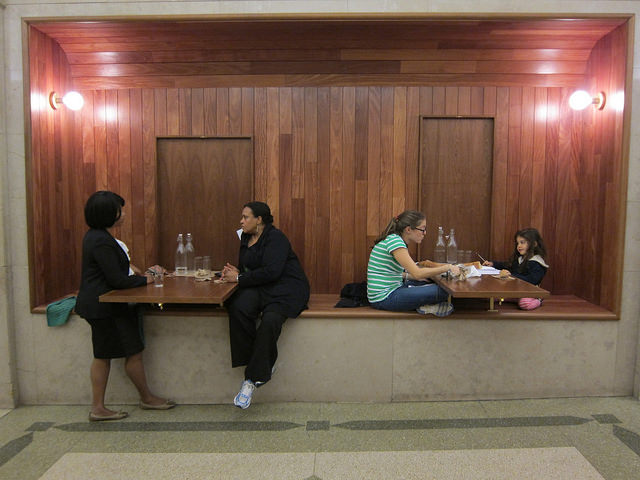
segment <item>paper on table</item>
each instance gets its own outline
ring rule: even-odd
[[[497,269],[492,267],[484,266],[478,271],[482,275],[499,275],[501,271]]]

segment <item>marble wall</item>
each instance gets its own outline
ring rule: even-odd
[[[521,396],[640,395],[640,345],[638,335],[640,307],[640,136],[634,134],[640,127],[640,34],[636,25],[634,52],[632,128],[629,162],[629,179],[622,319],[616,322],[547,321],[543,322],[447,321],[344,321],[297,320],[287,323],[282,339],[280,375],[284,380],[264,388],[263,400],[308,400],[312,393],[320,400],[405,400],[439,398],[508,398]],[[220,14],[417,12],[444,13],[640,13],[640,2],[595,0],[538,1],[490,0],[383,0],[181,1],[151,2],[60,0],[4,0],[0,21],[0,49],[3,53],[0,87],[0,408],[21,404],[87,403],[89,399],[88,366],[90,359],[89,328],[76,316],[65,327],[49,328],[43,315],[30,314],[28,298],[23,87],[21,28],[22,18],[151,15],[207,15]],[[229,401],[228,394],[236,388],[242,373],[229,368],[225,319],[152,317],[147,320],[149,377],[159,392],[174,395],[178,401],[206,402]],[[108,395],[111,402],[134,401],[134,392],[119,368],[115,368]]]

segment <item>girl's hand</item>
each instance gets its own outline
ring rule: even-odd
[[[451,273],[455,276],[459,276],[461,272],[460,273],[460,268],[456,265],[452,265],[450,269]]]
[[[484,261],[482,265],[484,266],[493,267],[493,262],[488,261]]]
[[[146,279],[146,283],[149,284],[154,282],[154,278],[153,274],[146,273],[145,275]]]

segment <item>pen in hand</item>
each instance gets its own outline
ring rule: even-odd
[[[480,259],[483,263],[486,262],[488,261],[484,259],[479,253],[479,252],[476,251],[476,254]]]

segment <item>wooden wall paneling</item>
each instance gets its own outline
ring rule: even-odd
[[[73,246],[73,253],[67,265],[72,275],[66,275],[65,283],[69,291],[75,291],[79,282],[81,275],[81,263],[77,261],[82,254],[82,240],[86,229],[84,221],[84,204],[86,200],[84,180],[84,165],[83,154],[84,150],[83,145],[85,129],[83,127],[83,111],[74,112],[74,120],[72,130],[72,157],[73,165],[68,169],[69,179],[69,186],[71,193],[70,199],[71,223],[69,226],[70,235],[67,244]]]
[[[41,158],[40,135],[41,113],[44,109],[46,99],[39,81],[39,68],[41,61],[39,42],[44,35],[35,29],[24,27],[23,36],[27,36],[29,52],[29,83],[28,87],[30,92],[30,124],[26,122],[26,134],[30,134],[30,143],[25,146],[26,161],[27,199],[28,214],[27,218],[29,238],[28,248],[30,273],[29,278],[29,286],[32,307],[39,299],[43,299],[42,295],[44,266],[42,249],[44,243],[37,241],[43,218],[41,192],[42,175],[39,167],[42,162]]]
[[[292,88],[291,111],[292,152],[292,192],[291,194],[294,199],[304,199],[304,134],[305,130],[304,89],[300,87]]]
[[[203,93],[204,109],[204,136],[210,137],[218,135],[217,130],[217,88],[205,88]]]
[[[80,112],[81,118],[81,134],[82,138],[81,142],[82,166],[82,183],[83,187],[81,197],[83,205],[91,194],[96,191],[96,176],[94,114],[94,91],[81,91],[84,101],[84,106]]]
[[[181,135],[180,124],[180,108],[179,89],[175,88],[166,88],[166,122],[167,122],[165,135],[172,136],[177,136]]]
[[[106,91],[93,91],[94,107],[93,125],[94,135],[94,144],[95,166],[96,173],[95,182],[95,191],[102,190],[106,190],[108,185],[108,179],[107,148],[107,131],[106,127],[107,121]],[[110,111],[110,115],[114,114]]]
[[[145,210],[144,221],[145,243],[145,267],[159,263],[159,246],[157,240],[158,236],[157,225],[163,220],[157,216],[157,171],[156,150],[155,97],[154,91],[150,89],[142,89],[142,109],[141,116],[142,140],[143,185],[143,198]],[[176,265],[172,264],[163,266],[169,270],[173,270]]]
[[[497,87],[487,86],[483,88],[483,114],[489,116],[496,116]]]
[[[404,175],[405,189],[405,208],[411,205],[418,205],[419,159],[419,137],[420,115],[420,87],[407,87],[405,129],[406,129],[405,162],[405,171]],[[431,220],[427,218],[427,228],[432,228]]]
[[[434,86],[432,90],[433,90],[432,104],[432,113],[434,116],[439,115],[446,115],[446,91],[445,87],[439,86]]]
[[[434,97],[434,87],[419,87],[419,106],[420,104],[419,113],[421,115],[430,115],[434,113],[433,107]]]
[[[116,192],[120,192],[120,169],[118,155],[118,97],[117,90],[110,90],[105,92],[105,101],[106,121],[105,125],[106,129],[106,154],[107,176],[107,189]],[[118,235],[121,232],[117,231]]]
[[[130,247],[131,257],[135,265],[144,270],[152,264],[146,264],[145,217],[145,182],[143,154],[142,89],[132,89],[129,93],[130,115],[130,142],[131,196],[129,200],[131,204],[130,212],[132,221],[132,243]]]
[[[380,193],[379,189],[381,165],[381,148],[380,144],[381,138],[381,91],[379,87],[369,87],[368,98],[368,123],[367,130],[368,134],[367,157],[367,185],[368,189],[367,194],[367,236],[375,239],[389,219],[382,216],[380,201]]]
[[[522,92],[521,129],[520,160],[519,177],[518,210],[518,229],[530,226],[534,226],[531,222],[532,214],[533,166],[534,130],[535,106],[535,90],[531,87],[523,87]]]
[[[43,137],[41,141],[45,141],[47,146],[43,149],[46,153],[43,171],[46,182],[43,182],[43,197],[45,208],[45,215],[42,241],[48,236],[55,235],[56,217],[55,204],[56,150],[56,144],[59,134],[56,130],[55,112],[47,110],[48,115],[43,116],[44,124]],[[45,243],[46,247],[45,251],[47,267],[51,274],[47,275],[44,292],[47,297],[53,295],[52,288],[54,283],[51,277],[55,275],[58,267],[55,263],[59,256],[54,248],[56,242],[49,241]],[[53,54],[54,47],[52,43],[47,41],[43,50],[49,60],[41,71],[44,76],[45,94],[57,88],[54,77]]]
[[[267,181],[266,188],[266,203],[268,203],[275,218],[280,219],[279,204],[280,206],[279,189],[279,177],[280,173],[279,162],[280,137],[279,132],[280,123],[279,100],[279,93],[277,88],[266,88],[266,135],[265,139],[266,143],[266,177]],[[220,95],[217,96],[220,104]]]
[[[508,152],[507,163],[507,167],[505,207],[506,212],[504,229],[502,233],[507,250],[502,253],[501,258],[503,259],[510,255],[513,250],[513,234],[520,228],[518,215],[519,205],[520,170],[521,156],[522,128],[522,87],[509,87],[509,102]]]
[[[80,271],[77,264],[77,257],[81,255],[79,246],[81,238],[77,238],[81,228],[82,210],[78,208],[78,202],[81,202],[82,178],[76,172],[81,172],[81,131],[80,127],[81,113],[65,109],[66,120],[61,122],[61,148],[60,169],[58,173],[59,182],[60,200],[58,207],[60,209],[62,234],[59,240],[64,253],[61,257],[63,262],[58,278],[60,283],[55,288],[67,291],[72,291],[77,288]],[[58,67],[60,72],[61,88],[63,92],[70,91],[72,84],[66,57],[60,48]],[[64,245],[70,246],[65,250]],[[64,272],[67,265],[68,272]]]
[[[192,89],[179,88],[178,91],[179,131],[179,135],[184,136],[188,136],[192,135],[192,127],[191,123],[192,119]]]
[[[471,113],[471,87],[458,87],[458,99],[456,111],[457,111],[457,115],[465,116],[469,116]]]
[[[565,253],[557,256],[555,260],[558,271],[563,274],[562,280],[555,283],[555,290],[564,293],[571,293],[570,286],[574,278],[571,264],[579,260],[575,257],[579,253],[569,247],[575,247],[573,238],[578,234],[582,233],[580,227],[575,222],[575,211],[579,197],[576,187],[574,168],[575,159],[571,141],[572,116],[566,105],[568,97],[566,91],[561,90],[560,95],[559,110],[558,137],[559,147],[558,182],[556,196],[556,227],[558,242],[555,246],[559,253]],[[571,258],[567,258],[567,254],[571,254]]]
[[[393,131],[394,123],[394,87],[381,87],[380,133],[380,167],[379,188],[380,192],[379,203],[379,216],[380,222],[379,229],[381,230],[392,217],[399,214],[393,208],[393,199],[394,153],[393,149],[394,143]]]
[[[229,88],[229,134],[233,136],[239,136],[242,132],[242,88]]]
[[[191,135],[196,136],[205,136],[204,125],[204,88],[193,88],[191,94]]]
[[[328,259],[329,281],[327,285],[329,291],[338,292],[341,287],[339,283],[342,278],[342,256],[343,246],[342,217],[344,209],[349,207],[343,204],[343,193],[344,189],[343,178],[343,88],[333,86],[330,90],[329,153],[329,202],[328,206],[329,212],[329,244]]]
[[[278,164],[278,181],[276,185],[278,189],[279,206],[277,211],[278,227],[282,229],[288,236],[291,235],[291,227],[294,220],[292,216],[292,198],[291,194],[293,169],[292,158],[292,139],[290,133],[282,133],[279,135]],[[288,238],[293,242],[297,243],[297,239]]]
[[[534,110],[532,168],[531,176],[532,180],[531,205],[531,225],[539,230],[544,240],[544,218],[545,214],[544,205],[545,192],[546,138],[547,104],[547,90],[542,88],[535,88],[534,95]]]
[[[470,102],[469,115],[476,116],[482,116],[484,112],[484,87],[470,87]]]
[[[217,123],[216,130],[218,136],[228,136],[231,134],[230,117],[229,92],[229,88],[218,88],[217,91],[216,114],[217,114],[216,123]]]
[[[279,187],[279,211],[278,215],[279,223],[284,232],[290,232],[293,219],[292,216],[292,178],[293,174],[292,143],[292,130],[291,119],[292,115],[291,92],[291,88],[284,88],[278,90],[279,118],[279,124],[278,128],[280,141],[279,142],[279,166],[278,164],[279,177],[278,181]]]
[[[131,207],[132,197],[132,179],[130,111],[130,96],[128,90],[120,90],[117,92],[118,112],[117,135],[117,150],[119,186],[117,191],[126,201],[125,208],[127,213],[119,229],[119,238],[125,242],[132,253],[132,249],[133,231],[132,227],[133,221],[133,211]]]
[[[330,291],[332,278],[329,271],[330,251],[331,247],[330,222],[330,205],[331,199],[330,195],[331,183],[330,169],[331,155],[330,145],[331,137],[331,96],[329,87],[317,88],[317,174],[315,186],[316,204],[316,214],[317,254],[315,267],[316,271],[316,291]]]
[[[493,158],[493,119],[470,119],[446,117],[423,117],[422,124],[420,171],[420,196],[419,207],[427,216],[428,221],[437,226],[442,226],[447,233],[454,227],[459,249],[485,251],[489,249],[491,200],[491,177],[482,178],[482,172],[490,171]],[[432,258],[437,231],[431,228],[422,243],[421,257]]]
[[[305,227],[304,242],[305,246],[304,259],[301,259],[313,291],[316,291],[317,280],[316,267],[317,258],[318,238],[316,234],[318,213],[317,195],[317,186],[318,166],[317,161],[318,155],[317,151],[318,145],[318,105],[317,89],[312,87],[304,87],[304,200],[304,209]]]
[[[267,93],[265,88],[255,88],[254,105],[254,163],[255,167],[254,174],[254,190],[255,200],[267,201],[267,107]]]
[[[595,112],[598,123],[598,135],[594,147],[594,161],[598,161],[601,184],[601,193],[604,206],[600,211],[601,224],[600,251],[606,253],[601,257],[600,302],[608,308],[619,311],[620,298],[621,268],[615,268],[615,264],[621,264],[623,257],[625,230],[624,226],[627,177],[627,165],[622,150],[623,133],[622,124],[625,114],[617,109],[610,103],[604,110]],[[599,41],[594,48],[588,64],[597,91],[609,91],[609,100],[617,92],[624,92],[627,76],[625,60],[627,49],[627,25],[623,25]]]
[[[445,115],[458,115],[458,99],[460,88],[456,86],[446,86],[445,89]]]
[[[408,199],[406,195],[407,191],[406,187],[407,169],[406,167],[407,161],[407,87],[394,87],[393,109],[393,165],[392,170],[393,174],[392,197],[392,212],[402,212],[409,204],[413,208],[417,208],[413,200]]]
[[[358,231],[356,227],[356,216],[362,216],[363,212],[358,212],[355,207],[356,181],[356,164],[355,155],[356,121],[355,117],[356,99],[356,87],[345,87],[343,91],[342,106],[342,162],[341,177],[342,185],[341,212],[338,229],[341,235],[341,253],[340,286],[350,282],[358,281],[362,274],[355,269],[357,243],[366,243],[366,236],[362,230]]]
[[[369,253],[372,246],[368,236],[368,212],[370,208],[368,203],[368,123],[369,91],[367,87],[355,87],[355,109],[354,116],[355,128],[354,139],[355,151],[354,156],[355,168],[354,226],[356,242],[354,256],[356,281],[365,281]]]
[[[153,90],[154,96],[154,111],[155,117],[154,122],[155,134],[159,137],[166,137],[169,133],[169,118],[167,106],[167,88],[158,88]]]
[[[291,187],[292,207],[290,231],[291,238],[295,239],[294,248],[304,268],[304,264],[306,253],[306,245],[305,238],[307,226],[305,211],[306,207],[305,200],[305,177],[304,173],[305,167],[304,148],[305,150],[304,137],[305,128],[304,123],[305,116],[304,101],[304,88],[297,87],[292,89],[291,94],[291,154],[292,158],[291,175]]]
[[[507,194],[508,161],[509,151],[509,118],[510,90],[504,86],[496,89],[496,99],[494,133],[495,142],[494,149],[494,157],[492,177],[492,228],[491,251],[489,255],[492,259],[501,260],[510,246],[510,242],[505,241],[506,237],[505,232],[507,228],[507,204],[509,200]]]
[[[242,106],[241,135],[245,136],[249,136],[253,135],[254,123],[254,89],[250,88],[242,88],[241,92],[242,98]]]
[[[235,232],[242,205],[250,194],[253,173],[252,169],[251,138],[180,138],[158,138],[158,217],[163,220],[158,222],[160,253],[160,260],[166,264],[173,263],[177,233],[192,233],[197,255],[210,255],[213,268],[219,269],[227,262],[237,263],[238,242]],[[217,206],[212,212],[211,205]],[[234,185],[228,190],[227,185]],[[220,196],[219,191],[226,191]]]
[[[547,118],[545,152],[545,188],[544,209],[545,213],[544,222],[544,238],[548,253],[548,262],[550,267],[542,284],[552,287],[555,292],[555,278],[562,278],[556,259],[561,254],[556,247],[557,243],[556,239],[560,238],[557,232],[556,214],[558,206],[556,200],[556,194],[558,186],[559,152],[559,120],[561,95],[560,89],[547,89]]]

